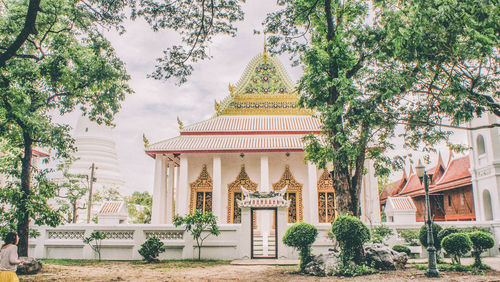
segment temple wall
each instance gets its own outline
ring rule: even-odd
[[[94,231],[104,232],[109,238],[102,241],[102,258],[110,260],[142,260],[138,252],[140,246],[148,236],[156,236],[164,242],[167,248],[167,252],[160,254],[160,259],[190,259],[197,258],[197,247],[190,234],[185,233],[183,229],[168,225],[131,224],[127,225],[79,225],[67,225],[54,228],[48,227],[32,226],[41,234],[36,239],[30,239],[29,256],[40,258],[96,259],[96,257],[90,246],[83,243],[83,238],[88,237]],[[244,231],[241,224],[223,224],[219,226],[221,233],[218,237],[210,236],[205,242],[201,252],[202,258],[211,259],[220,259],[229,260],[242,258],[244,249],[250,248],[241,244],[243,236],[251,236]],[[499,249],[500,223],[496,222],[439,222],[442,227],[453,226],[461,228],[474,226],[489,228],[497,239],[495,247],[489,250],[485,255],[492,256],[500,254]],[[334,244],[328,235],[331,224],[316,224],[318,231],[318,237],[312,247],[312,254],[326,254],[329,248],[333,248]],[[278,254],[280,258],[298,259],[298,252],[291,248],[281,245],[281,253]],[[385,223],[386,226],[395,230],[406,229],[419,229],[423,223],[409,224],[403,224]],[[391,246],[405,242],[395,234],[386,242]],[[422,256],[426,255],[425,250],[421,250]],[[277,244],[281,244],[281,237]]]

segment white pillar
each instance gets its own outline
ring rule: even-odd
[[[154,184],[153,193],[152,216],[152,221],[151,219],[152,224],[158,224],[162,223],[163,213],[162,215],[162,210],[165,204],[162,196],[166,188],[165,176],[166,170],[165,172],[165,167],[164,156],[157,154],[155,157],[155,167]]]
[[[217,217],[217,221],[219,224],[222,223],[223,218],[222,209],[222,196],[221,173],[221,156],[213,156],[213,185],[212,200],[213,214]]]
[[[316,224],[319,222],[318,217],[318,202],[317,179],[317,170],[316,165],[309,161],[307,161],[308,175],[308,191],[304,193],[308,198],[309,208],[309,218],[305,220],[312,224]]]
[[[262,155],[261,158],[261,181],[259,189],[259,191],[268,192],[271,190],[269,184],[269,169],[268,156],[266,155]]]
[[[190,188],[189,190],[188,175],[188,159],[186,155],[182,154],[180,158],[179,179],[179,183],[177,193],[176,209],[179,215],[182,216],[186,215],[189,211],[189,194]]]
[[[170,163],[168,169],[168,174],[166,190],[167,190],[166,194],[165,217],[165,223],[168,224],[172,224],[173,220],[173,213],[174,187],[174,167],[173,163]]]

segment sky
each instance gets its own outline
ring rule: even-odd
[[[195,64],[193,75],[189,77],[188,82],[179,87],[175,85],[175,81],[158,81],[146,76],[153,72],[156,58],[161,56],[164,49],[176,43],[178,36],[170,31],[154,32],[142,19],[126,23],[126,34],[120,35],[113,31],[106,33],[119,58],[125,63],[128,74],[131,76],[130,85],[136,94],[129,95],[122,103],[122,107],[115,119],[114,137],[121,170],[125,183],[123,194],[130,194],[134,191],[153,191],[154,160],[145,154],[142,135],[145,134],[151,143],[178,136],[179,131],[177,117],[186,125],[208,119],[214,115],[214,100],[220,101],[229,94],[228,83],[235,84],[239,79],[249,61],[263,50],[264,39],[262,34],[254,34],[254,30],[262,30],[262,23],[267,13],[277,9],[275,1],[263,0],[251,0],[243,4],[245,20],[236,24],[238,31],[236,37],[225,36],[216,37],[210,47],[212,59]],[[292,68],[287,56],[279,57],[294,82],[302,75],[300,67]],[[74,113],[62,118],[74,128],[79,113]],[[466,140],[464,133],[454,137],[455,140]],[[447,158],[447,149],[442,146],[443,157]],[[395,173],[394,177],[398,177],[399,173]]]

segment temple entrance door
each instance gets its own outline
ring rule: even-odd
[[[277,208],[251,208],[251,218],[254,220],[250,220],[251,228],[251,258],[254,259],[264,258],[275,259],[278,257],[277,250],[278,236],[277,223]]]

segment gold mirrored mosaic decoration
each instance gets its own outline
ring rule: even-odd
[[[303,184],[297,182],[293,176],[290,170],[289,165],[285,165],[285,170],[280,180],[272,185],[273,190],[280,190],[284,188],[288,185],[285,196],[285,200],[290,200],[290,205],[287,210],[288,216],[287,223],[293,223],[303,220],[303,205],[302,194]]]
[[[193,213],[195,209],[199,209],[205,212],[212,212],[212,201],[213,183],[212,179],[208,173],[206,165],[203,165],[202,171],[196,180],[190,184],[191,189],[190,208],[190,212]]]
[[[329,172],[325,169],[319,179],[317,183],[318,197],[318,216],[319,222],[329,223],[334,221],[336,215],[335,206],[335,197],[333,185],[333,180]]]
[[[227,217],[227,223],[241,223],[241,211],[237,204],[237,199],[242,199],[243,195],[241,188],[242,185],[246,190],[255,191],[259,185],[250,180],[245,170],[245,166],[242,164],[240,172],[237,177],[236,180],[228,184],[228,194]]]

